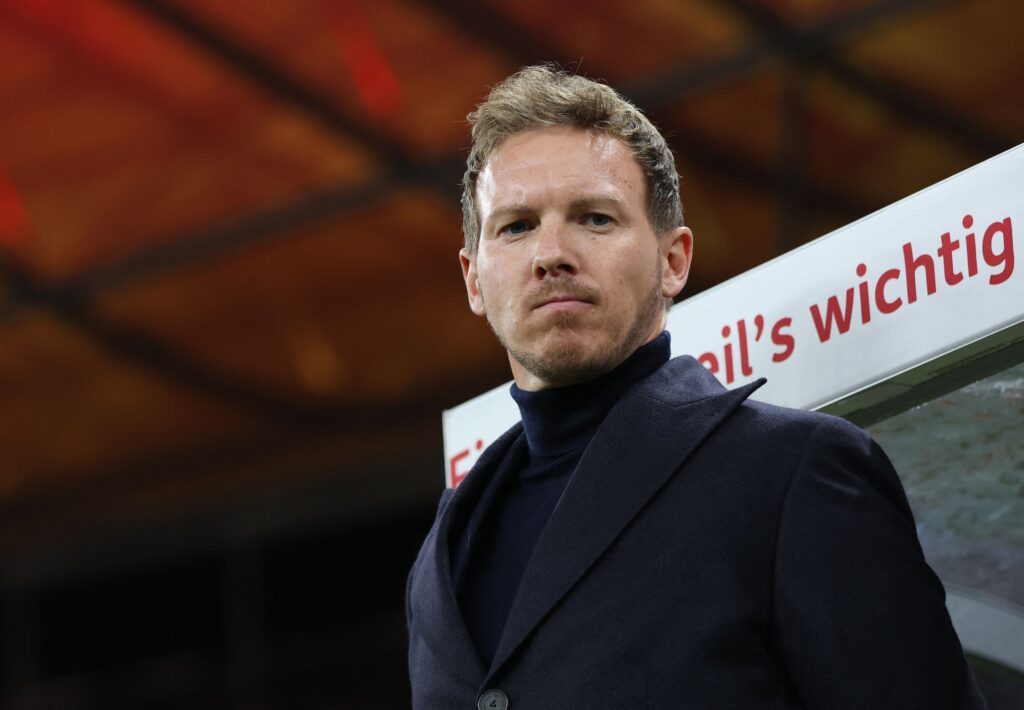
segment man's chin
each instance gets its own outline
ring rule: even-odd
[[[577,337],[549,338],[544,346],[530,351],[517,351],[509,348],[509,355],[524,369],[548,387],[559,387],[591,380],[614,368],[619,363],[614,361],[616,357],[605,348],[597,347]]]

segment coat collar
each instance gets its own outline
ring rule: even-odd
[[[633,388],[612,408],[581,458],[577,468],[537,542],[522,579],[485,684],[498,671],[544,617],[573,586],[704,439],[762,383],[763,379],[732,391],[726,390],[702,365],[689,356],[674,359]],[[628,436],[628,445],[624,445],[624,434]]]

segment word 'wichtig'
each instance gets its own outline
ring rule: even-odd
[[[984,272],[990,285],[996,286],[1009,280],[1014,273],[1015,261],[1012,219],[1005,217],[988,225],[980,239],[971,231],[956,239],[951,232],[943,233],[933,254],[927,251],[916,252],[911,241],[901,245],[902,263],[881,272],[872,282],[867,264],[861,262],[854,268],[859,281],[842,292],[828,296],[823,304],[811,304],[807,310],[817,341],[823,343],[848,332],[854,324],[867,325],[875,315],[888,315],[937,292],[940,287],[953,287]],[[749,321],[742,319],[721,328],[722,344],[696,357],[706,368],[729,384],[739,377],[751,377],[754,372],[750,350],[754,344],[764,342],[772,345],[771,362],[780,363],[790,358],[798,346],[792,331],[794,317],[787,315],[776,319],[769,327],[763,315],[757,314]],[[972,230],[974,217],[967,213],[961,222],[965,230]]]

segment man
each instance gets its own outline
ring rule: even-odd
[[[728,392],[692,357],[670,359],[665,310],[686,283],[694,239],[683,221],[673,156],[661,135],[638,110],[605,85],[544,67],[529,67],[496,86],[470,119],[474,134],[463,193],[465,248],[459,253],[471,309],[486,320],[507,351],[522,421],[488,448],[456,491],[445,491],[432,529],[410,574],[407,600],[410,670],[414,708],[719,708],[926,709],[983,707],[944,605],[944,590],[923,559],[906,498],[889,461],[865,433],[840,419],[760,404],[747,399],[759,383]]]

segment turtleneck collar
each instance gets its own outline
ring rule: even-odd
[[[593,380],[564,387],[533,392],[520,389],[513,383],[510,394],[519,406],[530,455],[550,458],[585,447],[612,406],[636,383],[652,374],[670,358],[670,335],[664,330],[658,337],[639,348],[621,364],[607,373]]]

